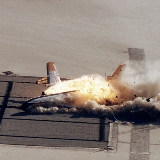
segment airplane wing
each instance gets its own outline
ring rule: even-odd
[[[67,108],[71,108],[76,107],[72,105],[71,101],[68,100],[68,94],[72,92],[76,92],[76,90],[71,90],[73,91],[69,91],[57,93],[49,95],[43,95],[36,97],[32,98],[25,102],[20,106],[20,110],[21,109],[25,111],[27,111],[30,107],[34,108],[37,107],[42,106],[46,108],[51,107],[49,106],[54,106],[54,105],[60,108],[62,107]],[[55,102],[58,100],[60,99],[62,100],[57,102],[59,103]],[[67,99],[68,101],[65,100]]]
[[[48,84],[48,77],[43,77],[45,78],[42,78],[35,82],[38,84]],[[71,78],[60,78],[61,81],[73,80]]]

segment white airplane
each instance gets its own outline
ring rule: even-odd
[[[68,109],[76,107],[72,101],[68,98],[72,92],[76,92],[76,90],[71,90],[63,92],[47,95],[46,96],[44,91],[43,91],[41,96],[35,97],[30,99],[24,103],[20,106],[21,109],[27,111],[32,112],[32,109],[36,107],[51,108],[49,107],[55,106],[59,108],[68,108]],[[45,77],[37,81],[38,84],[46,84],[47,87],[53,86],[59,83],[61,83],[61,79],[62,81],[66,80],[70,80],[67,78],[61,78],[60,79],[59,74],[55,66],[54,62],[48,62],[47,65],[47,77]],[[122,70],[124,69],[125,65],[126,64],[121,64],[111,76],[107,76],[105,81],[109,81],[111,85],[112,84],[111,82],[117,79]],[[57,102],[58,101],[60,98],[62,100]]]
[[[44,92],[42,92],[42,95],[34,98],[32,98],[27,101],[20,106],[21,109],[26,111],[29,110],[30,110],[30,108],[42,106],[46,108],[48,108],[56,104],[57,107],[62,108],[72,108],[71,102],[67,101],[67,100],[62,102],[58,104],[55,101],[55,100],[60,98],[65,100],[66,99],[67,99],[69,93],[71,92],[75,92],[75,90],[71,90],[71,91],[64,92],[52,94],[50,95],[44,95]],[[61,79],[62,81],[66,80],[70,80],[67,78],[60,78],[59,75],[58,71],[54,63],[55,62],[48,62],[47,65],[47,77],[45,77],[37,81],[38,84],[46,84],[46,86],[53,86],[58,83],[61,83]]]
[[[29,108],[32,108],[42,106],[46,108],[48,108],[52,106],[56,106],[60,108],[71,108],[75,107],[70,100],[69,102],[67,96],[72,92],[75,92],[75,90],[71,90],[71,91],[62,92],[48,95],[44,95],[44,93],[43,91],[41,96],[30,99],[24,103],[20,106],[21,109],[26,111],[31,109]],[[47,65],[47,77],[41,79],[37,81],[37,84],[45,84],[48,86],[52,86],[58,83],[61,83],[61,79],[62,81],[67,80],[71,80],[67,78],[60,78],[59,75],[58,71],[54,63],[55,62],[48,62]],[[129,59],[132,60],[140,61],[144,60],[145,55],[143,50],[139,49],[135,48],[137,49],[129,49]],[[106,78],[106,82],[107,81],[111,82],[118,78],[119,75],[126,65],[125,64],[121,64],[111,76],[107,76]],[[57,104],[56,100],[60,98],[65,100]],[[133,52],[136,51],[137,53]]]

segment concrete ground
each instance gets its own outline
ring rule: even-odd
[[[91,117],[84,115],[65,114],[43,115],[32,115],[20,110],[18,106],[27,99],[34,96],[38,96],[45,87],[44,85],[38,85],[34,82],[40,78],[36,77],[4,76],[0,76],[0,85],[1,103],[0,114],[1,118],[0,135],[0,149],[1,159],[9,159],[7,160],[16,159],[49,159],[53,158],[58,160],[63,159],[111,159],[111,160],[120,158],[126,160],[158,160],[160,156],[159,150],[160,148],[160,140],[159,136],[160,132],[160,128],[159,124],[136,125],[129,123],[116,122],[112,123],[110,120]]]
[[[45,159],[50,160],[48,159],[64,160],[62,159],[70,160],[74,159],[79,160],[83,159],[88,160],[93,160],[91,159],[100,160],[98,159],[104,160],[102,159],[115,160],[119,159],[128,160],[159,160],[160,154],[159,152],[160,144],[159,138],[160,128],[156,126],[152,127],[148,127],[143,130],[139,130],[143,136],[139,137],[136,137],[139,135],[133,136],[138,140],[130,142],[132,136],[133,137],[131,130],[131,127],[129,127],[125,125],[119,125],[119,132],[117,145],[115,150],[103,150],[99,148],[82,148],[72,147],[74,148],[67,147],[65,148],[61,147],[57,148],[53,147],[34,146],[34,147],[30,146],[10,145],[4,145],[6,144],[0,145],[1,160],[5,160],[22,159],[26,160],[31,159],[36,159],[41,160]],[[146,140],[148,137],[145,137],[146,129],[148,130],[150,129],[149,135],[149,139],[147,140]]]

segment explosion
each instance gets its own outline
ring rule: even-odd
[[[73,99],[76,99],[76,105],[81,105],[88,101],[89,100],[93,100],[97,102],[99,104],[105,104],[107,100],[110,101],[112,101],[116,96],[115,92],[111,89],[108,82],[102,77],[98,75],[93,75],[89,76],[83,76],[80,78],[72,80],[62,82],[50,87],[46,90],[45,89],[45,94],[47,95],[64,92],[71,91],[77,91],[74,93],[72,93]]]
[[[126,62],[126,67],[122,73],[117,77],[111,81],[107,81],[102,77],[98,75],[83,76],[80,78],[72,80],[62,82],[48,88],[45,92],[46,95],[49,95],[63,92],[74,91],[69,93],[68,95],[62,96],[61,95],[54,98],[55,106],[51,106],[47,108],[39,107],[34,108],[34,111],[40,113],[55,113],[60,112],[71,113],[84,112],[90,115],[103,116],[113,120],[127,121],[138,122],[148,122],[152,121],[155,122],[160,120],[160,71],[159,73],[160,63],[158,62],[153,63],[146,63],[145,66],[141,66],[136,63],[131,65]],[[67,108],[59,107],[55,104],[64,103],[66,99],[67,96],[69,102],[73,102],[71,106]],[[68,103],[69,105],[72,103]]]

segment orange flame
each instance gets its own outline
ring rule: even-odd
[[[48,95],[57,93],[70,91],[75,90],[79,94],[72,94],[74,99],[76,98],[82,99],[77,101],[83,101],[83,103],[89,100],[93,100],[101,104],[106,100],[111,99],[116,97],[115,93],[113,91],[110,87],[107,81],[102,77],[98,75],[93,75],[91,76],[83,76],[80,78],[73,80],[66,81],[62,82],[50,87],[46,90],[45,89],[45,94]]]

